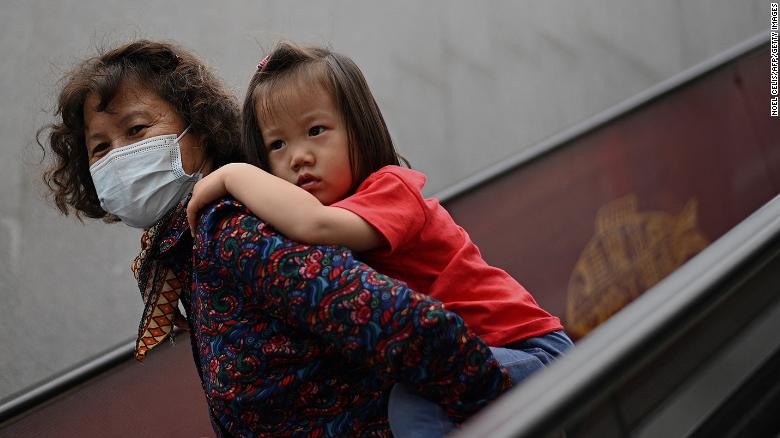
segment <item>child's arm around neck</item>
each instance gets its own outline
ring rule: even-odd
[[[290,239],[309,244],[343,245],[357,252],[361,252],[376,249],[386,244],[384,238],[377,230],[356,214],[344,209],[322,205],[316,197],[303,189],[247,163],[233,163],[224,166],[206,176],[195,185],[192,197],[187,208],[188,221],[193,230],[197,222],[199,210],[212,201],[229,194],[241,202],[257,216],[267,222]]]

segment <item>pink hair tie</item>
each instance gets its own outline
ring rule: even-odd
[[[268,61],[268,56],[263,57],[257,65],[257,70],[261,70],[264,68]]]

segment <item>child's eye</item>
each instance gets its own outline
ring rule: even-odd
[[[284,141],[280,140],[278,140],[271,142],[268,146],[269,150],[276,150],[281,149],[285,145]]]
[[[147,126],[145,125],[133,125],[128,131],[129,136],[133,136],[137,135],[147,128]]]
[[[322,126],[316,126],[309,129],[308,135],[313,137],[322,134],[325,130],[326,129]]]

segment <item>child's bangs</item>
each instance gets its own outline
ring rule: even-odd
[[[289,107],[287,103],[293,100],[310,95],[312,90],[319,87],[324,89],[333,96],[334,88],[324,62],[305,62],[283,71],[270,72],[269,77],[259,82],[253,93],[257,116],[263,119],[289,114]]]

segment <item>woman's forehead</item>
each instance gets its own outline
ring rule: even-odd
[[[126,81],[119,86],[109,102],[104,102],[105,97],[95,92],[90,92],[85,99],[84,110],[84,120],[87,131],[97,129],[96,122],[101,121],[100,125],[111,125],[119,122],[130,114],[145,113],[163,115],[170,113],[175,113],[173,106],[150,89],[141,85],[136,81]]]
[[[117,112],[127,107],[134,106],[159,106],[161,102],[167,102],[148,87],[143,85],[138,80],[124,80],[111,95],[101,93],[97,91],[88,92],[85,102],[84,110],[100,112],[104,111],[109,112]]]

